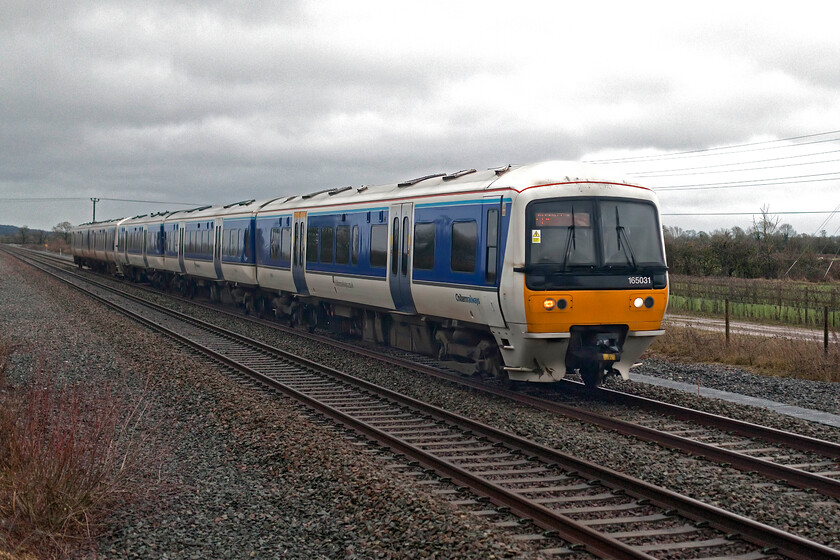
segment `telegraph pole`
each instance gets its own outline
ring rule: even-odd
[[[92,221],[95,222],[95,217],[96,203],[101,199],[97,198],[90,198],[93,204],[93,216]]]

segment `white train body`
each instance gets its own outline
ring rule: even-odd
[[[132,250],[117,246],[111,255],[88,251],[80,242],[72,250],[81,263],[118,262],[133,276],[150,276],[188,292],[206,288],[214,300],[224,293],[249,309],[313,326],[320,324],[371,340],[435,355],[474,366],[477,371],[524,381],[552,381],[578,370],[590,385],[610,373],[624,375],[660,330],[668,295],[666,266],[656,196],[649,190],[600,173],[597,168],[566,162],[546,163],[478,172],[473,170],[380,186],[332,189],[310,194],[157,215],[118,222],[117,226],[144,238],[131,244]],[[80,239],[92,229],[103,229],[99,223],[76,228]]]

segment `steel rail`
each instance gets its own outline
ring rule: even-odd
[[[815,490],[826,496],[840,498],[840,480],[831,478],[677,435],[541,398],[489,386],[479,381],[453,376],[435,368],[379,353],[321,336],[294,331],[296,335],[318,339],[368,357],[444,379],[531,407],[589,423],[646,441],[652,442],[734,467],[749,472],[755,472],[774,481],[784,481],[795,487]],[[840,444],[809,437],[663,402],[606,389],[600,387],[594,395],[610,402],[618,402],[672,416],[678,419],[716,428],[833,458],[840,458]],[[563,389],[588,396],[593,395],[580,383],[564,380]],[[283,328],[275,323],[248,318],[275,328]],[[219,308],[191,302],[215,310]],[[241,317],[224,309],[223,313]]]
[[[716,529],[735,534],[754,544],[775,549],[789,557],[805,559],[840,558],[839,551],[701,502],[536,443],[397,393],[240,335],[228,330],[109,288],[104,288],[157,310],[211,330],[226,337],[297,362],[305,366],[363,387],[367,390],[422,411],[442,421],[454,423],[494,441],[522,450],[548,463],[557,464],[568,470],[584,472],[607,485],[623,489],[665,509],[674,509],[687,518],[707,522]],[[161,331],[206,354],[259,380],[307,402],[325,414],[347,417],[354,429],[360,430],[386,445],[406,454],[444,474],[460,481],[473,481],[480,494],[487,495],[495,504],[505,505],[527,517],[531,517],[539,525],[556,531],[567,540],[579,541],[582,535],[588,539],[591,532],[600,544],[585,543],[590,550],[616,558],[652,558],[614,539],[602,540],[603,535],[537,504],[532,504],[516,495],[439,458],[433,456],[401,440],[363,423],[258,372],[156,323],[109,301],[105,298],[87,291],[93,297],[155,329]],[[57,277],[79,289],[83,289],[62,278]]]
[[[437,369],[365,349],[321,336],[294,331],[296,335],[318,339],[368,357],[444,379],[529,406],[600,426],[623,434],[695,455],[749,472],[755,472],[774,481],[784,481],[795,487],[815,490],[826,496],[840,498],[840,480],[831,478],[677,435],[534,396],[492,387],[478,381],[453,376]],[[817,453],[830,458],[840,458],[840,444],[817,439],[704,412],[611,390],[599,388],[595,395],[611,402],[618,402],[669,415],[682,420],[696,423],[787,446],[791,448]],[[592,395],[582,384],[564,379],[563,389],[588,396]],[[275,323],[248,318],[271,327],[285,329]],[[190,302],[214,310],[219,308]],[[223,313],[242,317],[223,309]]]

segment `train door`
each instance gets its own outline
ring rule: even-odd
[[[178,234],[178,258],[179,266],[181,273],[185,273],[184,250],[185,232],[185,228],[179,228],[180,224],[176,224],[175,227]]]
[[[305,277],[306,249],[306,211],[294,212],[293,223],[293,237],[292,241],[293,245],[292,256],[292,273],[297,294],[308,295],[308,290]]]
[[[222,227],[222,223],[221,219],[217,219],[215,225],[215,230],[213,254],[213,259],[215,271],[218,279],[223,279],[221,256]]]
[[[416,312],[411,292],[411,243],[413,227],[413,202],[390,205],[390,237],[391,241],[390,250],[389,285],[392,297],[397,311],[412,313]]]
[[[487,322],[492,326],[504,326],[505,322],[501,304],[499,290],[496,288],[499,284],[501,273],[501,266],[503,259],[503,249],[502,245],[504,216],[505,212],[503,197],[495,196],[493,197],[485,197],[482,209],[483,215],[482,219],[484,232],[481,236],[484,240],[483,246],[484,256],[484,283],[495,290],[492,295],[493,301],[489,309],[484,310]]]
[[[149,239],[152,233],[148,230],[148,226],[142,226],[141,230],[143,242],[142,251],[142,256],[144,268],[148,269],[149,267],[148,259]]]

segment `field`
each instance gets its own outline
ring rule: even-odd
[[[723,278],[705,278],[674,275],[670,277],[670,290],[669,311],[694,313],[723,316],[725,312],[725,301],[729,301],[729,318],[797,325],[823,326],[826,308],[828,312],[829,327],[835,329],[840,328],[840,285],[833,283],[814,283],[790,281]]]
[[[675,275],[671,277],[668,312],[724,317],[728,300],[730,319],[772,324],[823,327],[827,310],[828,328],[835,333],[829,339],[837,341],[836,331],[840,326],[840,285],[833,283],[810,283],[806,282],[689,277]],[[836,343],[824,348],[823,344],[774,336],[753,336],[733,334],[727,342],[724,334],[704,331],[692,328],[668,327],[665,335],[655,342],[649,352],[676,359],[723,363],[740,366],[763,374],[826,381],[840,381],[840,348]]]

